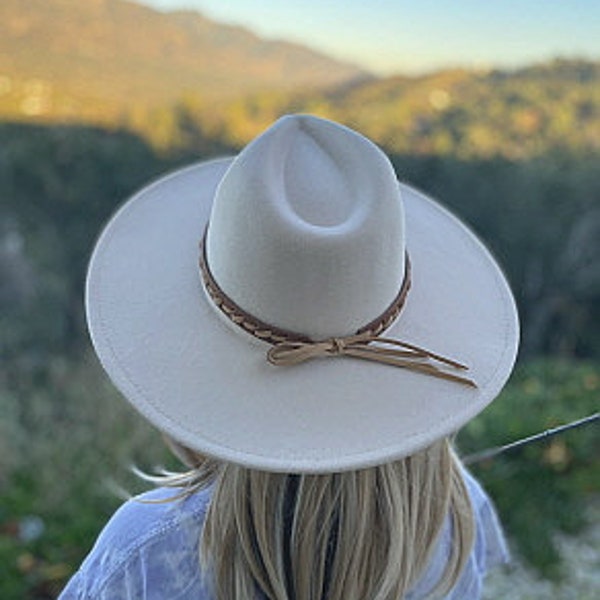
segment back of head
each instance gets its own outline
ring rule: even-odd
[[[292,474],[261,471],[186,454],[196,466],[188,475],[188,483],[211,481],[215,488],[202,533],[201,562],[214,583],[216,597],[223,600],[256,598],[258,590],[271,600],[359,600],[370,598],[396,600],[403,597],[415,584],[425,569],[446,519],[452,519],[453,542],[444,573],[436,588],[441,592],[450,589],[456,581],[470,551],[473,537],[473,517],[458,462],[447,440],[443,439],[420,452],[397,461],[365,469],[329,474]]]

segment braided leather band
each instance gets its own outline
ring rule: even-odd
[[[458,362],[409,343],[394,339],[381,337],[381,332],[388,328],[399,315],[405,303],[411,284],[411,264],[407,253],[405,260],[405,276],[401,287],[396,297],[384,313],[358,330],[354,335],[315,341],[302,334],[286,330],[266,323],[246,312],[224,293],[216,282],[207,263],[206,252],[206,231],[200,244],[199,265],[205,289],[216,306],[234,323],[255,337],[272,345],[267,354],[268,361],[275,365],[294,365],[312,358],[332,356],[345,356],[382,363],[415,371],[464,384],[473,387],[477,387],[473,381],[455,372],[468,370],[468,367]]]

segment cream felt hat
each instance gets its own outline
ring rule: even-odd
[[[498,395],[513,368],[518,344],[518,320],[514,301],[504,276],[490,253],[465,225],[432,199],[398,181],[389,160],[379,148],[358,133],[330,121],[307,115],[282,117],[235,157],[200,163],[166,176],[136,194],[113,216],[100,237],[91,260],[87,279],[86,310],[93,344],[105,370],[126,398],[156,427],[196,451],[255,468],[291,472],[331,472],[380,464],[409,454],[464,425]]]

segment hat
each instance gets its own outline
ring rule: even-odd
[[[501,269],[477,237],[444,207],[412,187],[399,183],[388,158],[374,143],[344,126],[306,114],[283,117],[234,157],[198,163],[157,180],[127,201],[107,224],[94,249],[87,278],[86,309],[92,341],[103,367],[127,400],[160,430],[195,451],[253,468],[285,472],[330,472],[361,468],[404,457],[459,429],[497,396],[513,368],[518,344],[518,321],[514,300]]]

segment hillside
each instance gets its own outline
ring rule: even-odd
[[[392,152],[412,155],[439,154],[472,157],[503,156],[519,160],[557,148],[596,152],[600,147],[600,61],[559,60],[510,71],[449,70],[419,76],[378,78],[298,45],[264,40],[245,29],[215,23],[195,11],[163,13],[125,0],[1,0],[0,5],[0,117],[5,120],[72,121],[124,127],[142,134],[157,148],[241,146],[285,112],[310,112],[335,119],[361,131]]]
[[[203,130],[217,130],[232,143],[242,144],[262,130],[279,115],[288,112],[313,112],[346,124],[364,133],[392,152],[410,155],[441,154],[465,158],[503,156],[513,159],[523,159],[541,154],[556,148],[587,152],[600,150],[600,61],[558,60],[511,71],[448,70],[416,77],[397,76],[361,82],[322,92],[310,92],[303,95],[259,93],[208,110],[201,100],[188,98],[178,108],[188,113],[183,121],[196,120]],[[152,136],[150,129],[140,129]]]
[[[319,88],[332,86],[366,76],[364,72],[354,66],[338,62],[302,46],[278,41],[267,41],[242,28],[218,24],[195,12],[162,13],[124,0],[3,0],[0,4],[0,114],[24,117],[80,117],[105,121],[120,113],[124,107],[136,104],[150,106],[167,104],[189,91],[211,99],[227,97],[259,89]]]
[[[467,71],[463,70],[445,71],[415,78],[393,78],[359,84],[344,94],[325,93],[321,100],[335,118],[348,121],[389,148],[402,153],[431,153],[478,157],[500,154],[517,159],[539,154],[555,147],[591,150],[600,150],[600,62],[558,59],[550,62],[509,71]]]

